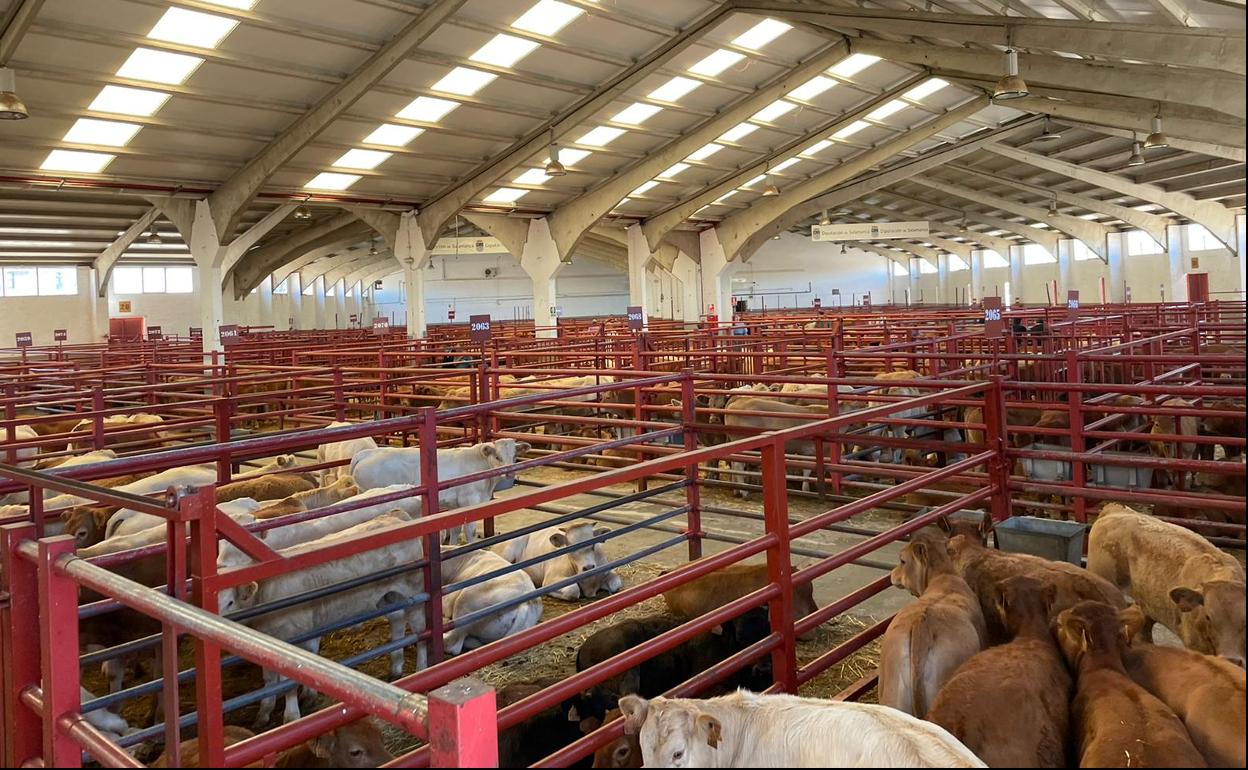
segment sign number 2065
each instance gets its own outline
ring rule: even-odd
[[[987,308],[984,312],[986,322],[987,321],[1000,321],[1002,318],[1002,312],[1001,308]]]

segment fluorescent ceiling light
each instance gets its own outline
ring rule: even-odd
[[[251,10],[259,0],[203,0],[201,1],[220,6],[232,8],[240,10]]]
[[[117,147],[125,146],[142,127],[139,125],[128,123],[83,118],[79,118],[64,136],[63,141],[73,143],[103,145]]]
[[[116,156],[111,154],[65,150],[52,150],[40,166],[40,170],[47,170],[89,173],[100,173]]]
[[[906,103],[896,99],[894,99],[878,107],[866,116],[873,120],[882,120],[907,107]]]
[[[782,100],[777,100],[753,115],[751,119],[767,122],[772,122],[777,118],[791,111],[797,107],[795,103]]]
[[[468,96],[474,95],[482,88],[498,77],[491,73],[464,67],[456,67],[431,87],[431,90]]]
[[[663,109],[657,106],[636,102],[613,117],[611,121],[633,125],[639,125]]]
[[[393,124],[382,124],[363,140],[363,143],[397,147],[404,147],[417,136],[424,132],[422,128]]]
[[[89,106],[88,110],[145,117],[153,115],[168,99],[170,95],[166,93],[106,84]]]
[[[459,106],[457,102],[423,96],[415,99],[410,104],[397,114],[398,118],[434,123],[439,121],[447,114]]]
[[[678,76],[672,78],[666,83],[648,94],[650,98],[660,101],[675,102],[700,85],[698,81]]]
[[[493,203],[512,203],[527,194],[527,190],[506,187],[502,187],[485,197],[482,201]]]
[[[204,61],[200,57],[171,53],[140,47],[135,50],[117,72],[117,76],[137,80],[168,84],[182,84],[198,67]]]
[[[800,154],[803,156],[810,156],[818,153],[830,146],[833,143],[826,139],[819,141]]]
[[[334,167],[371,170],[392,156],[392,153],[365,149],[351,149],[345,153],[332,164]]]
[[[733,39],[733,44],[752,50],[758,50],[792,28],[790,25],[771,18],[767,18],[757,24],[746,32]]]
[[[472,61],[504,67],[510,67],[536,49],[540,47],[540,43],[504,34],[498,34],[469,57]]]
[[[830,68],[830,72],[842,77],[851,77],[870,66],[879,60],[879,57],[867,54],[855,53]]]
[[[794,89],[790,92],[789,96],[801,100],[809,100],[829,89],[835,86],[836,82],[830,78],[821,76],[817,76]]]
[[[615,128],[611,127],[601,126],[590,131],[579,138],[576,143],[581,144],[600,147],[605,146],[626,132],[622,129]]]
[[[747,123],[741,123],[729,130],[719,137],[717,141],[735,142],[744,137],[757,130],[757,126]]]
[[[689,155],[687,159],[697,161],[704,160],[724,148],[723,146],[715,143],[710,143],[705,145]]]
[[[739,191],[733,190],[728,192],[716,199],[715,203],[721,202],[734,195]]]
[[[657,185],[658,181],[650,180],[637,187],[630,195],[639,195],[643,194]]]
[[[937,78],[931,78],[906,92],[903,96],[906,98],[917,101],[922,99],[942,89],[948,85],[947,81]]]
[[[862,120],[857,120],[852,123],[844,127],[833,134],[833,138],[846,138],[855,134],[864,129],[869,127],[869,124]]]
[[[793,165],[802,161],[802,158],[798,157],[792,157],[772,167],[771,169],[772,173],[781,171]]]
[[[744,184],[742,187],[750,187],[766,180],[768,174],[760,174],[755,177]]]
[[[718,49],[688,69],[692,73],[710,77],[717,76],[724,70],[746,58],[743,54],[723,49]]]
[[[338,191],[345,190],[360,179],[359,175],[328,172],[322,172],[304,185],[305,188]]]
[[[677,163],[660,173],[660,177],[669,179],[673,178],[685,170],[689,168],[689,164],[685,163]]]
[[[550,177],[544,173],[543,168],[534,168],[526,171],[513,179],[514,183],[519,184],[536,186],[544,184]]]
[[[542,0],[510,25],[517,29],[549,36],[557,34],[560,30],[583,12],[580,8],[555,0]]]
[[[169,8],[148,34],[148,38],[204,48],[214,48],[239,24],[236,20],[220,16],[179,8]]]

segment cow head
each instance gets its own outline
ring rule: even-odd
[[[1034,629],[1041,633],[1047,633],[1050,612],[1056,598],[1057,586],[1051,583],[1046,584],[1027,575],[1015,575],[1006,579],[995,587],[995,600],[997,613],[1012,636],[1017,636],[1025,630]]]
[[[1211,580],[1194,587],[1176,586],[1168,593],[1180,612],[1179,635],[1187,648],[1211,654],[1216,654],[1241,667],[1245,665],[1245,583],[1241,580]]]
[[[1082,601],[1060,613],[1055,622],[1055,633],[1059,646],[1072,668],[1077,668],[1081,660],[1088,655],[1108,657],[1119,661],[1128,644],[1131,633],[1131,624],[1123,620],[1116,609],[1105,603],[1093,601]]]
[[[723,739],[723,726],[718,719],[700,710],[695,700],[658,698],[648,700],[630,694],[620,699],[619,706],[625,718],[625,733],[639,736],[644,767],[717,767],[715,753]]]
[[[74,536],[76,548],[84,548],[98,543],[103,540],[107,522],[116,509],[109,507],[76,506],[62,513],[62,518],[64,522],[64,533]]]
[[[993,530],[994,524],[990,515],[984,511],[977,521],[967,518],[951,518],[947,516],[943,516],[936,520],[937,525],[951,541],[960,535],[977,542],[981,545],[986,545],[988,536]]]
[[[531,444],[510,439],[499,439],[495,441],[483,443],[478,445],[479,450],[490,468],[498,468],[516,463],[517,459],[531,450]],[[514,473],[495,478],[494,492],[507,489],[514,485],[515,479]]]
[[[916,539],[903,547],[900,552],[897,566],[890,573],[891,584],[895,587],[905,588],[914,596],[921,596],[934,576],[941,572],[951,572],[952,568],[948,555],[941,546],[921,539]]]
[[[220,615],[225,615],[254,606],[257,602],[259,584],[254,581],[234,587],[221,589],[218,594],[218,611]]]
[[[593,768],[642,768],[642,754],[639,740],[636,734],[627,733],[619,738],[599,748],[593,758]],[[607,713],[604,721],[608,723],[621,717],[621,710],[613,709]],[[588,733],[598,728],[590,726],[591,719],[581,720],[582,731]]]
[[[366,718],[314,738],[307,743],[308,749],[327,767],[352,768],[368,768],[377,767],[393,758],[392,754],[385,748],[382,734],[370,718]]]

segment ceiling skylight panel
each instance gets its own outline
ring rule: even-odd
[[[583,150],[570,148],[560,148],[560,159],[565,167],[571,167],[576,165],[592,154],[591,152]],[[541,161],[541,165],[544,167],[551,161],[548,155],[546,158]]]
[[[106,85],[89,106],[88,110],[112,113],[148,117],[158,111],[169,98],[169,94],[161,92],[110,85]]]
[[[422,96],[415,99],[410,104],[396,115],[400,118],[435,123],[459,106],[458,102]]]
[[[334,167],[369,170],[373,169],[392,156],[392,153],[380,151],[363,149],[351,149],[345,153],[332,164]]]
[[[456,67],[431,87],[432,90],[466,96],[471,96],[477,93],[482,88],[498,77],[491,73],[464,67]]]
[[[73,143],[103,145],[117,147],[125,146],[142,127],[138,124],[83,118],[79,118],[64,136],[63,141]]]
[[[733,40],[733,44],[752,50],[758,50],[792,28],[790,25],[771,18],[767,18],[757,24],[750,29]]]
[[[800,154],[803,156],[812,156],[831,146],[832,142],[826,139],[819,141]]]
[[[555,0],[541,0],[513,23],[512,27],[518,29],[548,36],[553,36],[583,12],[580,8]]]
[[[214,48],[239,24],[236,20],[220,16],[179,8],[169,8],[148,34],[151,39],[205,48]]]
[[[550,177],[540,168],[536,168],[527,170],[513,179],[513,183],[518,184],[536,186],[544,184]]]
[[[135,50],[116,73],[120,77],[150,82],[180,85],[202,64],[203,59],[199,57],[160,51],[140,47]]]
[[[100,173],[116,156],[111,154],[64,150],[52,150],[40,166],[40,170],[64,171],[84,173]]]
[[[735,142],[744,137],[757,130],[757,126],[747,123],[741,123],[726,132],[718,138],[718,141]]]
[[[723,149],[723,146],[715,143],[710,143],[705,145],[689,155],[687,159],[697,161],[704,160],[714,154]]]
[[[345,190],[360,179],[359,175],[328,172],[322,172],[303,186],[310,189],[336,191]]]
[[[742,187],[751,187],[766,180],[768,174],[760,174],[745,183]]]
[[[504,67],[510,67],[533,51],[540,47],[540,43],[504,34],[498,34],[469,57],[472,61]]]
[[[527,190],[506,187],[498,188],[498,189],[483,199],[484,202],[495,203],[513,203],[520,198],[527,194]]]
[[[879,61],[879,57],[867,54],[855,53],[830,68],[830,72],[842,77],[851,77],[875,63]]]
[[[842,128],[833,134],[833,138],[843,139],[853,135],[870,126],[864,120],[857,120],[852,123]]]
[[[214,5],[241,10],[251,10],[259,0],[201,0]]]
[[[363,143],[397,147],[404,147],[424,131],[421,128],[394,124],[383,124],[363,139]]]
[[[798,157],[792,157],[770,168],[772,172],[779,172],[793,165],[802,161],[802,158]]]
[[[623,123],[633,125],[639,125],[655,114],[661,111],[662,107],[636,102],[615,115],[612,119],[613,122]]]
[[[715,200],[716,203],[721,202],[736,194],[737,194],[738,190],[731,190]]]
[[[866,116],[873,120],[882,120],[900,111],[906,107],[906,103],[896,99],[894,99],[878,107]]]
[[[675,177],[685,170],[689,168],[689,164],[685,163],[677,163],[660,173],[659,177],[670,179]]]
[[[672,78],[666,83],[648,94],[649,98],[667,102],[675,102],[696,88],[700,85],[698,81],[678,76]]]
[[[630,195],[641,195],[658,185],[658,181],[650,180],[637,187]]]
[[[911,100],[918,101],[942,89],[948,85],[948,82],[939,78],[930,78],[904,93],[903,97]]]
[[[795,103],[783,100],[777,100],[753,115],[752,119],[764,122],[771,122],[783,115],[791,111],[797,107]]]
[[[833,79],[821,76],[817,76],[789,92],[789,96],[796,99],[807,101],[826,91],[837,84]]]
[[[602,147],[607,145],[626,132],[624,130],[612,127],[600,126],[590,131],[579,138],[576,143],[593,146]]]
[[[692,73],[710,77],[716,76],[726,69],[745,59],[745,55],[724,49],[718,49],[688,69]]]

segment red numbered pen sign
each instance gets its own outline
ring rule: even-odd
[[[985,297],[983,301],[984,323],[984,337],[991,339],[1002,338],[1004,326],[1002,301],[1000,297]]]
[[[58,342],[62,342],[67,341],[67,329],[54,329],[54,341]]]
[[[17,332],[15,336],[16,342],[16,346],[20,348],[33,346],[33,334],[27,331],[25,332]]]
[[[482,314],[480,315],[471,315],[469,321],[470,341],[475,343],[484,344],[489,343],[492,338],[492,330],[491,319],[488,314]]]
[[[229,324],[231,325],[221,325],[219,328],[219,337],[222,345],[231,345],[240,341],[240,332],[237,325]]]
[[[1069,290],[1067,298],[1067,315],[1069,320],[1075,320],[1079,314],[1080,303],[1078,290]]]
[[[642,306],[629,306],[626,310],[626,317],[629,330],[637,331],[642,329],[644,324],[644,316]]]
[[[375,317],[372,324],[372,328],[374,336],[385,336],[389,330],[389,319],[384,317]]]
[[[149,341],[157,341],[163,339],[163,334],[162,327],[158,325],[147,326],[147,333]]]

